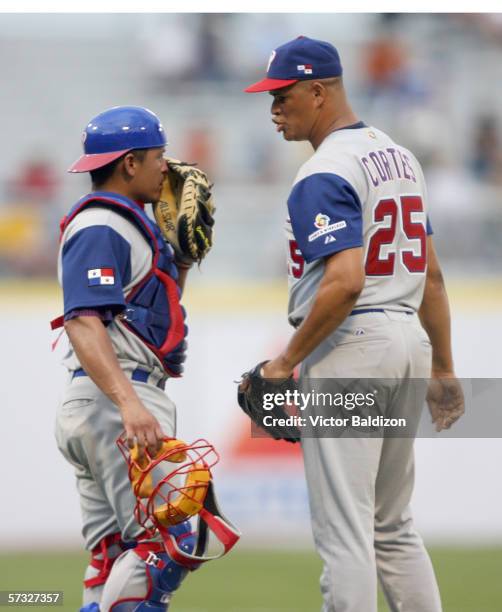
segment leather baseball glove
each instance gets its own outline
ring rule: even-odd
[[[152,206],[156,221],[164,237],[175,250],[177,263],[188,268],[194,262],[200,263],[212,247],[214,218],[215,209],[211,192],[212,187],[205,172],[191,164],[167,157],[166,160],[168,164],[169,171],[164,181],[160,200]]]
[[[261,374],[261,370],[266,360],[242,375],[242,379],[238,388],[238,402],[243,411],[247,414],[252,421],[275,439],[295,443],[299,441],[301,436],[299,429],[293,425],[279,424],[276,419],[287,419],[291,416],[281,407],[286,402],[279,396],[284,395],[289,391],[294,392],[298,388],[293,378],[282,380],[265,379]],[[265,424],[271,420],[274,424]],[[264,417],[270,417],[264,421]]]

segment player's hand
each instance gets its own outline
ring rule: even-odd
[[[430,381],[426,398],[433,422],[436,426],[436,431],[439,432],[444,429],[448,429],[463,415],[465,410],[464,403],[464,396],[462,388],[459,381],[453,373],[433,373]]]
[[[281,357],[279,357],[270,361],[269,361],[262,366],[262,373],[263,378],[280,380],[289,378],[293,375],[294,368],[292,369],[286,365]]]
[[[160,450],[164,436],[159,421],[139,402],[122,408],[122,420],[124,425],[128,446],[132,448],[137,444],[140,459],[144,453],[144,449],[147,448],[150,455],[153,456]]]

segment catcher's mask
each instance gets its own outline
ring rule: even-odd
[[[128,465],[128,473],[136,499],[135,512],[136,520],[152,535],[157,530],[161,535],[167,550],[173,560],[193,570],[203,562],[221,557],[233,547],[240,537],[240,532],[221,514],[216,499],[212,480],[211,469],[219,460],[219,455],[213,446],[206,440],[200,439],[190,444],[174,438],[164,438],[160,449],[153,457],[146,449],[140,458],[137,445],[130,450],[123,434],[116,442]],[[188,554],[179,547],[175,537],[170,533],[169,528],[198,515],[197,544],[193,554]],[[205,556],[210,530],[222,545],[224,549],[219,554]]]

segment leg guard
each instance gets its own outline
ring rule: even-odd
[[[102,585],[106,582],[116,558],[129,547],[121,540],[121,533],[115,533],[104,537],[91,552],[91,560],[86,574],[90,573],[90,568],[94,568],[97,572],[92,572],[96,575],[84,579],[84,585],[86,589]]]
[[[98,610],[87,606],[98,605],[100,601],[104,585],[110,573],[115,561],[122,552],[131,546],[124,543],[121,539],[120,533],[114,533],[104,537],[91,552],[91,559],[89,564],[85,573],[84,583],[83,602],[84,606],[81,612],[98,612]],[[136,542],[131,545],[135,546]]]
[[[162,542],[154,542],[140,541],[131,554],[134,558],[121,558],[114,569],[109,582],[116,580],[114,574],[119,572],[124,564],[124,573],[129,579],[125,588],[116,591],[114,600],[111,605],[107,604],[108,596],[103,597],[105,606],[103,612],[139,612],[155,610],[159,612],[167,611],[173,594],[178,588],[190,570],[172,560],[166,552]],[[170,528],[170,532],[175,536],[179,546],[190,555],[194,551],[196,540],[196,534],[192,533],[190,523],[187,521]]]

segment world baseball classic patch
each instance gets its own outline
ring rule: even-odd
[[[114,268],[99,268],[97,269],[88,269],[87,275],[88,279],[88,286],[109,285],[114,285],[115,281]]]

